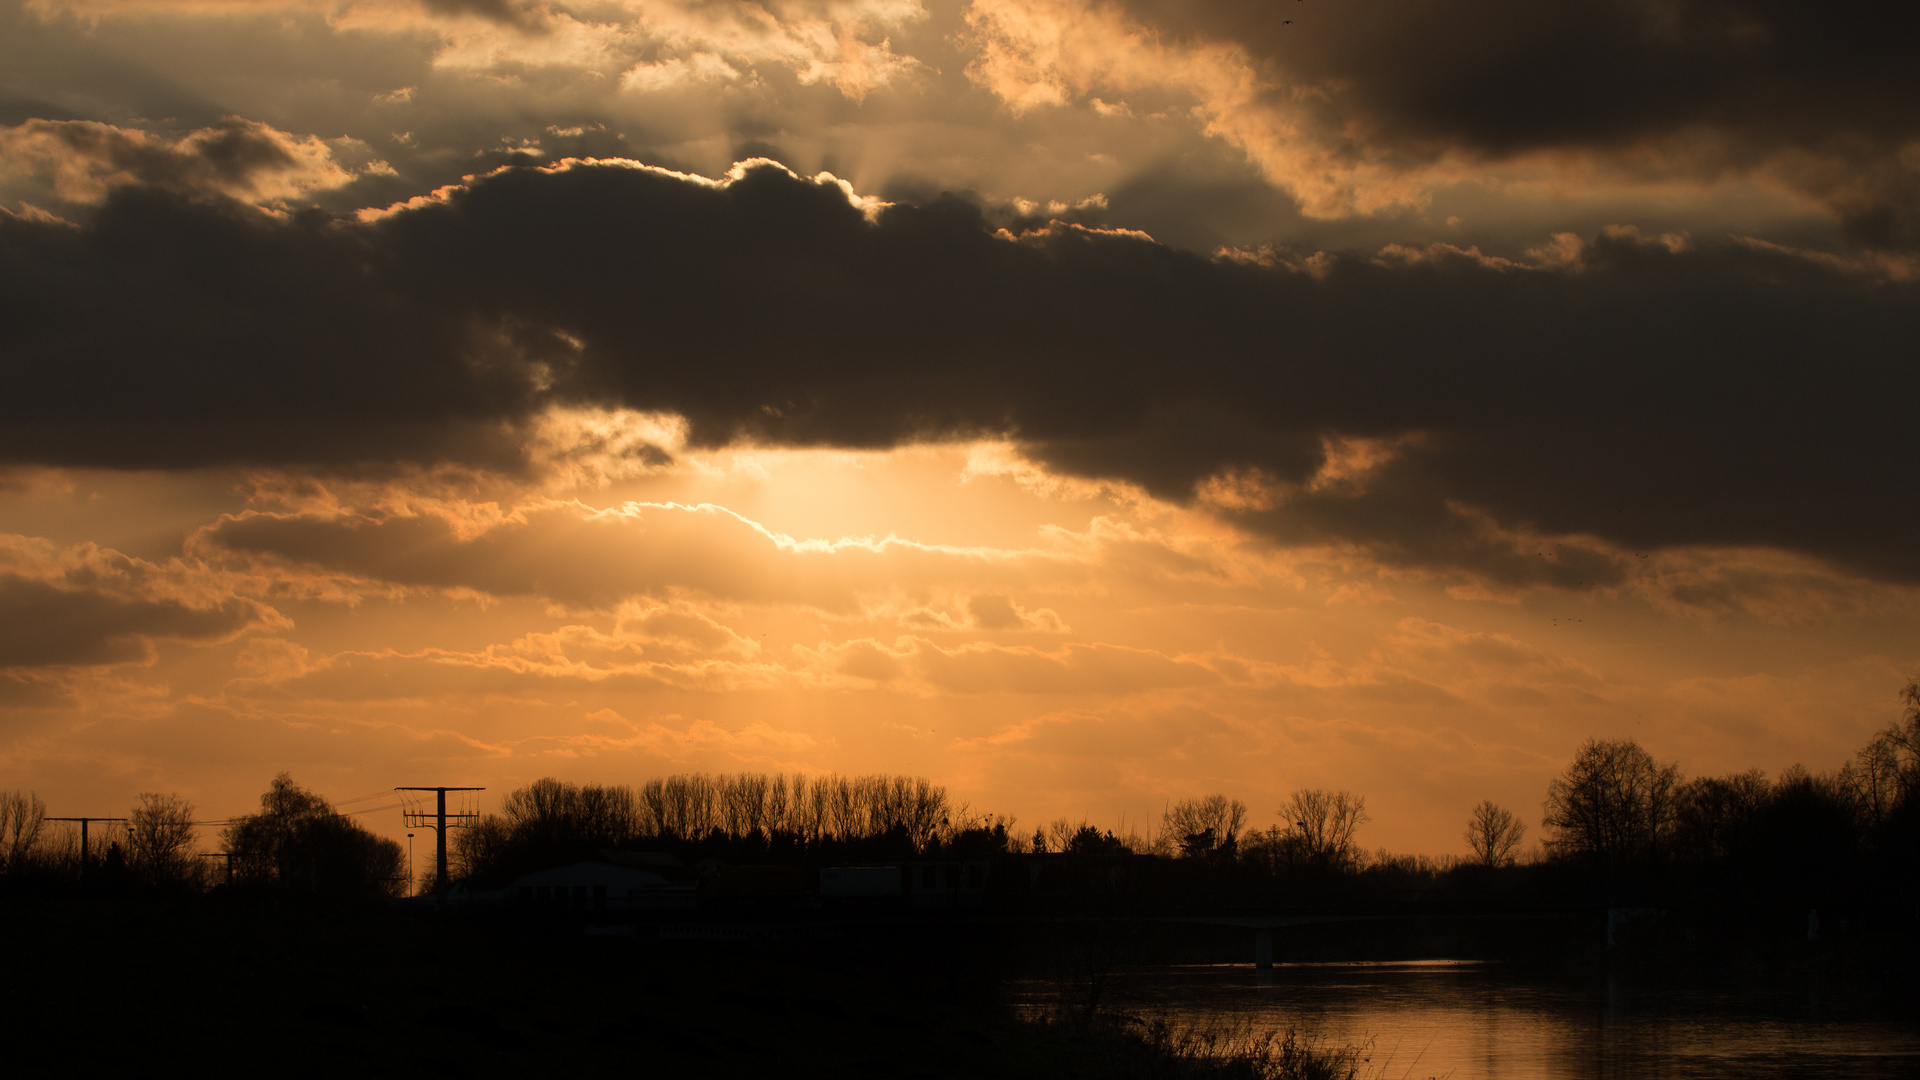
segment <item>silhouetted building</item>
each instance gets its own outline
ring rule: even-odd
[[[903,895],[903,872],[901,867],[893,865],[877,866],[848,866],[823,868],[820,872],[820,893],[822,897],[843,899],[897,897]]]
[[[513,902],[519,906],[560,911],[596,911],[686,907],[694,906],[694,890],[689,886],[676,886],[662,873],[598,861],[584,861],[565,866],[526,874],[514,880],[506,891]]]
[[[919,860],[904,866],[906,891],[916,905],[926,906],[947,903],[978,903],[986,891],[990,865],[987,860]]]
[[[807,893],[807,876],[803,868],[796,866],[724,866],[702,873],[699,880],[699,893],[705,897],[771,898],[801,896]]]

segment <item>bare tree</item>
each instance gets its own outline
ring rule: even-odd
[[[1164,811],[1160,834],[1165,846],[1178,850],[1185,857],[1202,858],[1237,850],[1239,835],[1246,822],[1248,810],[1244,803],[1219,794],[1181,800]]]
[[[1088,827],[1085,821],[1077,825],[1066,818],[1059,818],[1050,823],[1046,829],[1046,845],[1043,850],[1055,852],[1064,852],[1068,850],[1074,837],[1081,828]]]
[[[1920,679],[1913,680],[1901,691],[1900,696],[1905,705],[1902,722],[1891,726],[1891,733],[1908,757],[1909,764],[1915,764],[1913,759],[1920,756]]]
[[[803,775],[687,773],[655,778],[639,786],[574,784],[546,777],[506,794],[500,814],[485,816],[453,838],[452,863],[463,877],[497,879],[512,873],[617,850],[645,838],[700,843],[717,834],[731,840],[770,840],[778,836],[808,844],[824,841],[871,841],[890,835],[902,836],[917,851],[972,829],[991,829],[992,824],[951,803],[946,788],[917,777],[884,775],[807,777]]]
[[[137,795],[138,804],[128,815],[129,864],[140,880],[153,885],[186,885],[198,880],[201,869],[194,847],[193,807],[178,795],[151,793]]]
[[[1359,862],[1360,850],[1355,841],[1357,829],[1371,819],[1365,812],[1364,797],[1347,790],[1305,789],[1292,793],[1279,812],[1286,825],[1281,836],[1297,847],[1298,857],[1306,866],[1318,869],[1341,870],[1351,868]]]
[[[1904,704],[1902,719],[1876,734],[1854,761],[1843,768],[1840,779],[1850,790],[1863,815],[1872,827],[1882,825],[1898,806],[1920,800],[1920,680],[1914,680],[1901,690],[1900,697]]]
[[[1482,800],[1473,810],[1466,828],[1465,837],[1476,863],[1486,867],[1510,866],[1514,861],[1514,854],[1525,834],[1526,826],[1512,812],[1498,806],[1489,800]]]
[[[996,825],[1005,825],[1007,832],[1007,852],[1014,854],[1028,854],[1044,850],[1044,846],[1035,848],[1034,841],[1037,837],[1044,844],[1044,837],[1036,833],[1034,838],[1012,830],[1016,819],[1010,816],[1003,819],[996,819]]]
[[[6,872],[14,873],[24,869],[42,838],[46,807],[34,792],[0,791],[0,857],[4,858]]]
[[[1648,752],[1631,739],[1587,741],[1563,775],[1550,782],[1542,822],[1549,831],[1548,848],[1565,857],[1589,858],[1615,865],[1649,857],[1660,851],[1672,825],[1680,776],[1677,765],[1659,765]]]
[[[1876,734],[1857,754],[1854,760],[1843,765],[1836,779],[1848,793],[1859,814],[1869,827],[1877,827],[1885,823],[1904,796],[1905,781],[1899,745],[1884,731]]]
[[[825,792],[826,822],[831,835],[838,838],[849,838],[862,835],[865,831],[865,812],[858,798],[855,784],[848,778],[830,775],[815,780],[815,792]]]
[[[512,832],[505,818],[497,814],[488,814],[471,823],[470,827],[454,830],[449,840],[449,874],[455,881],[469,881],[493,872],[508,862],[512,845]],[[434,886],[437,869],[430,864],[422,876],[423,887],[429,890]]]

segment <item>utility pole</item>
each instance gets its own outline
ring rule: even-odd
[[[436,810],[430,814],[424,811],[403,810],[406,825],[410,828],[432,828],[436,830],[436,872],[434,890],[436,894],[444,893],[449,886],[447,852],[447,831],[450,820],[457,826],[466,826],[478,818],[477,812],[447,813],[446,797],[448,792],[485,791],[480,787],[395,787],[395,791],[435,792],[436,796]]]
[[[233,852],[209,852],[201,853],[201,857],[216,858],[221,858],[225,860],[225,882],[230,888],[233,883],[233,873],[232,864]]]
[[[43,819],[47,821],[79,822],[81,835],[80,850],[80,869],[81,883],[83,890],[87,883],[89,859],[89,832],[88,827],[90,822],[127,822],[128,818],[116,817],[55,817]]]

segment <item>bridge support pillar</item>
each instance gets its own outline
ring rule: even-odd
[[[1255,950],[1255,965],[1258,970],[1270,970],[1273,965],[1273,933],[1271,929],[1263,928],[1256,931]]]

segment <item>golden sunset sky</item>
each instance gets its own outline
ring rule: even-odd
[[[1246,801],[1263,827],[1294,788],[1350,788],[1368,797],[1364,846],[1456,854],[1468,809],[1490,797],[1537,825],[1544,788],[1586,738],[1630,736],[1690,774],[1835,767],[1898,713],[1897,693],[1920,669],[1920,40],[1910,13],[1756,0],[1126,0],[607,0],[0,0],[0,787],[37,790],[53,815],[121,814],[140,791],[180,792],[212,819],[246,811],[277,771],[336,799],[412,784],[486,785],[487,800],[536,777],[632,783],[673,771],[904,772],[935,778],[976,811],[1149,831],[1168,801],[1217,791]]]

